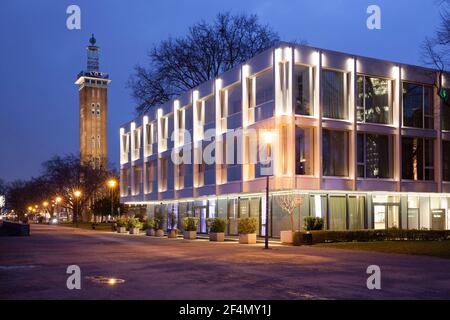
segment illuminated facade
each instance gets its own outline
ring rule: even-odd
[[[326,230],[344,230],[398,228],[421,229],[450,229],[450,111],[441,101],[434,85],[438,73],[433,70],[304,46],[283,43],[261,53],[245,63],[163,105],[152,109],[144,116],[121,126],[120,134],[121,201],[147,212],[150,217],[157,211],[176,214],[179,222],[186,214],[200,217],[199,232],[207,232],[206,219],[210,217],[223,217],[229,219],[227,234],[237,234],[237,218],[254,215],[259,221],[258,235],[266,232],[265,177],[260,171],[265,165],[251,146],[254,142],[259,150],[264,147],[259,133],[270,130],[276,133],[271,148],[270,205],[269,235],[279,237],[280,231],[290,229],[289,217],[280,208],[276,197],[283,193],[296,193],[304,199],[295,216],[295,228],[301,229],[305,215],[324,217]],[[229,150],[224,148],[227,132],[241,128],[242,139],[232,140],[238,151],[232,156],[234,163],[205,163],[199,155],[213,144],[216,159],[227,159]],[[175,164],[170,155],[184,147],[192,151],[191,164]],[[189,131],[188,139],[179,132]]]

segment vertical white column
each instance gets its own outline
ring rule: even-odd
[[[322,54],[320,50],[313,53],[314,69],[315,73],[314,82],[314,115],[318,120],[318,125],[316,129],[315,135],[314,148],[314,166],[315,176],[319,178],[319,188],[322,184],[323,169],[322,152],[322,78],[322,71]]]
[[[403,112],[402,103],[402,99],[401,66],[399,65],[393,67],[394,88],[393,97],[393,124],[396,129],[396,134],[394,138],[394,155],[393,159],[394,165],[394,178],[397,182],[397,186],[396,191],[400,192],[401,190],[402,171],[401,138],[402,116]]]
[[[433,102],[434,106],[433,110],[434,122],[434,128],[437,133],[437,137],[434,143],[434,162],[435,180],[437,184],[437,192],[442,192],[442,187],[443,175],[442,168],[443,170],[442,161],[442,139],[441,116],[442,112],[441,111],[442,103],[439,94],[438,89],[434,87],[433,92]],[[436,84],[441,80],[443,83],[444,79],[438,79],[439,77],[443,78],[443,75],[440,75],[437,71],[436,76]]]
[[[349,119],[352,123],[352,130],[349,135],[350,140],[349,149],[350,152],[349,157],[349,176],[352,181],[352,189],[355,190],[357,189],[357,123],[356,92],[356,82],[357,62],[355,58],[349,58],[347,62],[348,66],[347,67],[350,74],[350,82],[348,87],[349,93],[348,91],[349,102],[348,100],[349,115]]]

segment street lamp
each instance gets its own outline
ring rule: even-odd
[[[76,225],[76,227],[78,227],[78,223],[79,207],[79,199],[81,196],[81,191],[77,190],[75,190],[74,193],[74,195],[76,199],[76,214],[73,219]]]
[[[265,244],[264,249],[269,249],[269,179],[270,177],[268,173],[266,176],[266,221],[265,226],[266,224],[265,233]],[[266,145],[267,150],[266,155],[267,153],[267,159],[269,159],[269,156],[272,157],[271,153],[271,146],[273,142],[273,132],[268,130],[263,133],[263,140]]]
[[[115,189],[117,185],[117,181],[114,179],[112,178],[107,181],[107,184],[110,189],[111,199],[111,218],[113,218],[114,212],[114,189]]]

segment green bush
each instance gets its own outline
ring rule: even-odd
[[[311,231],[313,244],[316,243],[343,242],[351,242],[356,241],[360,242],[375,241],[390,241],[413,240],[422,240],[435,241],[450,240],[450,230],[419,230],[390,229],[386,230],[363,230],[341,231]],[[296,232],[294,235],[294,245],[300,245],[304,243],[303,238],[304,232]]]
[[[139,220],[138,218],[130,218],[128,224],[129,228],[137,228],[142,229],[143,225]]]
[[[306,231],[317,230],[322,230],[324,225],[324,219],[319,217],[313,217],[309,216],[304,218],[304,228]]]
[[[151,229],[149,230],[155,229],[155,220],[153,218],[149,218],[146,223],[146,224],[147,229]]]
[[[117,227],[127,227],[128,225],[128,218],[125,216],[118,218],[117,221]]]
[[[215,233],[224,233],[226,229],[226,226],[228,222],[227,219],[221,218],[212,218],[208,220],[208,221],[210,225],[210,232]]]
[[[187,231],[197,231],[198,222],[198,218],[192,217],[185,217],[184,219],[183,217],[183,222],[184,230]]]
[[[155,225],[155,230],[164,230],[164,214],[161,212],[159,211],[155,213],[154,221]]]
[[[241,234],[251,234],[256,232],[258,223],[256,217],[246,217],[238,219],[238,233]]]

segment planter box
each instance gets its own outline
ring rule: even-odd
[[[224,241],[225,233],[215,233],[211,232],[209,235],[210,242],[211,241],[223,242]]]
[[[240,234],[239,237],[239,243],[242,244],[256,244],[256,233],[251,233],[253,234]]]
[[[177,238],[178,232],[178,230],[174,229],[172,231],[171,229],[168,233],[168,238]]]
[[[155,234],[155,230],[153,229],[146,229],[146,235],[149,236],[154,236]]]
[[[155,233],[156,237],[164,237],[164,230],[160,229],[157,229]]]
[[[292,244],[293,242],[293,231],[289,230],[285,231],[281,231],[280,234],[280,239],[283,244]]]
[[[119,233],[127,233],[127,231],[126,227],[119,227],[117,228],[118,232]]]
[[[130,228],[130,234],[132,234],[136,235],[140,234],[140,229],[138,228]]]
[[[195,240],[197,236],[197,231],[184,231],[183,236],[184,239],[193,240]]]

